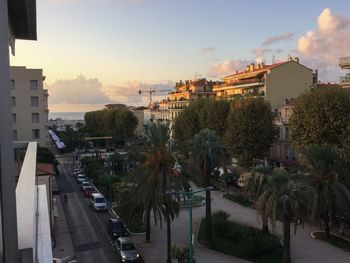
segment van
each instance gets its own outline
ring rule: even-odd
[[[101,193],[92,193],[89,199],[89,204],[94,210],[95,211],[107,211],[107,205],[106,201],[104,197]]]

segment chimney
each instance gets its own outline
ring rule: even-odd
[[[254,63],[251,63],[250,66],[250,71],[249,69],[250,72],[254,71]]]
[[[299,59],[300,58],[296,57],[294,59],[295,62],[299,63]]]
[[[244,71],[249,72],[250,70],[250,65],[247,65],[246,68],[246,70]]]

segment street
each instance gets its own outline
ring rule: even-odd
[[[59,166],[60,174],[57,178],[57,182],[60,190],[60,195],[63,201],[63,195],[67,193],[67,202],[64,206],[64,208],[72,238],[73,243],[76,253],[76,258],[79,263],[110,263],[119,262],[119,259],[116,253],[114,252],[115,248],[107,232],[107,227],[108,221],[111,216],[108,212],[102,212],[96,213],[89,207],[87,198],[84,197],[72,175],[73,165],[71,155],[60,155],[56,158],[60,164]]]

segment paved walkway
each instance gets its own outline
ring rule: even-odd
[[[54,230],[56,243],[55,248],[53,248],[53,257],[55,258],[62,259],[66,260],[63,262],[69,262],[67,261],[75,258],[75,252],[72,241],[70,232],[68,226],[65,213],[64,212],[61,199],[59,195],[55,195],[57,207],[58,209],[58,216],[55,220],[54,226]]]
[[[350,262],[350,252],[346,252],[338,248],[321,241],[312,239],[310,233],[314,230],[319,230],[316,228],[312,229],[309,225],[302,228],[298,228],[296,235],[291,234],[291,249],[293,262],[300,263],[313,263],[311,262],[324,263],[332,262],[341,263],[346,263]],[[166,226],[164,225],[162,229],[152,224],[151,235],[151,243],[144,243],[145,237],[144,235],[132,237],[136,245],[140,250],[146,262],[166,262]],[[260,228],[260,224],[257,218],[257,214],[255,210],[251,208],[247,208],[221,197],[222,192],[212,192],[212,211],[223,210],[230,213],[230,219],[250,226]],[[238,263],[249,262],[243,260],[218,253],[201,246],[196,242],[194,248],[197,262],[202,263]],[[182,246],[187,243],[188,237],[188,211],[181,210],[179,217],[174,220],[172,224],[172,243],[178,246]],[[198,231],[199,222],[205,215],[205,207],[198,207],[193,209],[193,215],[194,229]],[[282,229],[281,223],[276,225],[277,236],[281,237]],[[204,196],[206,193],[199,193]]]

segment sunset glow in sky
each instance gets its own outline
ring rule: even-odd
[[[16,56],[11,58],[11,65],[21,65],[30,68],[43,68],[46,79],[45,84],[49,91],[50,111],[85,111],[97,109],[107,103],[124,103],[130,105],[147,105],[148,96],[139,95],[137,91],[152,88],[161,90],[170,89],[176,81],[201,77],[216,79],[244,68],[246,64],[256,61],[264,61],[267,65],[273,61],[287,60],[288,55],[300,57],[300,62],[313,69],[318,69],[322,81],[337,82],[341,73],[338,65],[339,57],[350,55],[350,1],[314,1],[296,0],[292,1],[268,0],[132,0],[37,0],[37,17],[38,41],[16,41]],[[165,97],[167,93],[159,93],[158,98]]]

